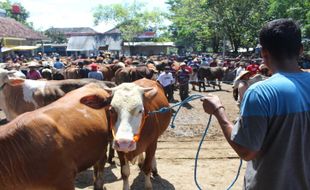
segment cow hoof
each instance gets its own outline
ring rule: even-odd
[[[101,187],[95,187],[94,185],[94,190],[107,190],[105,186]]]
[[[143,163],[138,163],[138,166],[141,171],[143,168]]]
[[[114,166],[115,165],[116,165],[115,161],[109,160],[108,162],[109,164]]]
[[[152,174],[154,178],[157,177],[159,177],[158,171],[156,170],[151,172],[153,173]]]

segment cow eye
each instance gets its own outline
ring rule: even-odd
[[[144,110],[140,110],[139,113],[142,113],[143,111]]]

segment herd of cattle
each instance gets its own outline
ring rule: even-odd
[[[124,183],[124,189],[129,189],[128,177],[130,173],[128,161],[134,161],[136,157],[145,152],[145,160],[140,159],[141,168],[145,174],[145,189],[152,189],[150,176],[157,174],[155,155],[158,137],[163,133],[168,126],[171,118],[171,112],[148,115],[149,112],[169,105],[162,88],[155,80],[141,79],[131,83],[124,83],[118,86],[111,82],[88,79],[76,79],[56,81],[31,80],[14,77],[14,71],[8,71],[0,68],[0,105],[10,122],[0,127],[0,188],[7,190],[34,189],[74,189],[74,181],[77,173],[94,165],[94,189],[104,189],[103,169],[107,159],[107,149],[109,141],[113,136],[113,147],[117,151],[121,166],[121,172]]]

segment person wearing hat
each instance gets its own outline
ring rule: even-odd
[[[177,73],[177,81],[179,84],[180,95],[181,101],[183,101],[188,97],[189,91],[189,86],[190,72],[188,71],[186,63],[182,62],[180,65],[180,69]]]
[[[93,63],[89,65],[91,69],[91,70],[88,74],[88,78],[91,78],[99,80],[104,80],[104,77],[102,72],[98,71],[98,65],[94,63]]]
[[[41,79],[42,77],[40,73],[37,69],[39,66],[36,62],[31,62],[28,67],[29,69],[28,73],[27,74],[27,79],[36,80]]]
[[[237,105],[240,106],[240,104],[243,98],[243,96],[245,92],[248,88],[250,85],[249,80],[251,76],[251,73],[248,71],[242,71],[239,76],[235,79],[233,86],[233,96],[236,101],[237,101]]]
[[[174,101],[173,94],[173,89],[174,79],[172,73],[169,71],[171,70],[170,66],[165,66],[164,70],[165,71],[161,73],[157,79],[157,80],[162,86],[164,90],[166,96],[169,102],[173,102]]]

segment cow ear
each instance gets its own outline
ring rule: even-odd
[[[9,85],[13,86],[17,86],[23,84],[25,80],[21,78],[9,78],[9,82],[8,80]]]
[[[153,87],[155,88],[145,88],[144,91],[144,96],[148,99],[152,99],[156,96],[158,92],[157,88]]]
[[[94,109],[99,109],[109,106],[111,102],[112,98],[112,96],[106,97],[106,98],[96,94],[95,95],[91,95],[83,97],[80,101],[80,103],[85,105]]]

